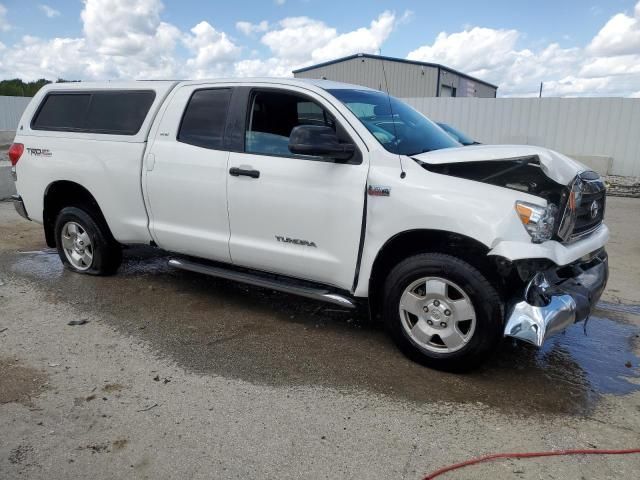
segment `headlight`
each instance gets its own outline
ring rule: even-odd
[[[521,201],[517,201],[515,207],[519,217],[523,225],[531,237],[534,243],[541,243],[551,239],[553,235],[554,227],[558,209],[555,205],[549,204],[546,208],[526,202]]]
[[[571,187],[564,211],[558,229],[558,235],[563,241],[568,241],[574,229],[577,219],[577,206],[582,202],[583,188],[583,184],[579,175],[575,180]]]

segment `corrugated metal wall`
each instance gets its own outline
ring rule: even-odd
[[[443,93],[443,87],[448,86],[456,89],[456,97],[467,97],[490,98],[495,98],[496,94],[496,90],[495,88],[470,78],[441,68],[440,73],[440,93],[439,97],[446,97]]]
[[[316,79],[323,78],[336,81],[356,84],[380,90],[386,91],[381,60],[364,57],[358,57],[341,62],[323,66],[295,74],[295,78],[311,78]],[[398,97],[431,97],[436,95],[438,68],[388,61],[384,61],[384,68],[391,95]]]
[[[321,65],[305,71],[295,73],[295,78],[311,78],[315,79],[324,78],[331,80],[365,86],[376,89],[386,91],[383,69],[383,61],[389,88],[391,94],[398,97],[433,97],[438,96],[438,67],[362,56],[326,65]],[[439,70],[441,87],[445,85],[455,88],[459,97],[474,96],[486,98],[495,98],[496,89],[476,80],[443,68]]]
[[[31,97],[22,97],[0,96],[0,131],[6,130],[11,131],[15,131],[17,127],[23,112],[28,104],[31,100]]]
[[[433,120],[448,123],[466,132],[479,141],[485,143],[507,143],[539,145],[570,155],[613,157],[611,173],[617,175],[640,176],[640,98],[508,98],[489,99],[483,98],[404,98],[404,100]]]
[[[402,98],[433,120],[448,123],[464,131],[483,143],[507,143],[539,145],[570,155],[611,157],[613,161],[611,174],[640,177],[640,98],[500,98],[496,99],[480,98],[436,98],[427,96],[418,98]],[[0,96],[0,130],[15,131],[23,112],[31,98]],[[399,91],[406,87],[391,81],[390,77],[397,74],[391,68],[386,71],[391,85],[396,85]],[[375,78],[376,71],[374,65],[368,78]],[[434,90],[436,70],[433,69],[432,77]],[[432,75],[425,72],[425,85]],[[335,64],[324,68],[333,68],[342,64]],[[380,70],[378,81],[383,81]]]

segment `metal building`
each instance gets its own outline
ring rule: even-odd
[[[386,91],[388,85],[389,94],[401,98],[438,97],[462,97],[495,98],[498,87],[489,83],[442,65],[368,54],[360,53],[292,71],[296,78],[319,78],[356,84]]]

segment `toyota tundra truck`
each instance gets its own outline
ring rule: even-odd
[[[73,272],[92,275],[114,275],[122,261],[123,245],[145,244],[170,252],[171,267],[295,294],[351,309],[362,305],[384,325],[401,350],[412,359],[432,367],[451,370],[472,368],[496,349],[505,335],[540,347],[548,337],[589,316],[609,277],[605,245],[610,233],[604,222],[605,186],[599,175],[568,157],[545,148],[531,146],[481,145],[463,147],[433,122],[403,102],[377,90],[327,80],[279,79],[215,80],[53,84],[42,88],[25,110],[9,153],[18,192],[13,201],[20,215],[43,225],[47,245],[55,247],[64,266]]]

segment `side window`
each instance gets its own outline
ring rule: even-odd
[[[247,153],[253,153],[283,156],[293,156],[288,147],[290,134],[293,128],[299,125],[313,125],[328,126],[335,130],[336,126],[332,117],[322,107],[306,98],[298,95],[279,92],[256,92],[252,99],[246,135],[245,149]]]
[[[331,126],[335,131],[335,125],[333,119],[328,115],[326,111],[317,104],[311,101],[301,101],[297,103],[298,119],[299,124],[308,125]]]
[[[32,128],[36,130],[66,131],[84,133],[97,133],[119,135],[134,135],[138,133],[146,117],[155,98],[155,91],[131,91],[84,91],[80,93],[49,93],[45,98],[32,123]]]
[[[224,133],[231,95],[231,89],[207,89],[194,91],[185,110],[177,137],[178,141],[200,147],[212,149],[223,149]]]
[[[91,98],[91,94],[56,94],[47,95],[34,120],[32,126],[34,129],[45,130],[78,130],[84,127],[87,109]]]
[[[87,130],[94,132],[104,132],[131,135],[136,134],[141,127],[155,98],[155,92],[134,92],[118,93],[104,92],[93,94],[87,113]]]

